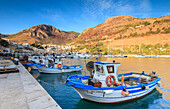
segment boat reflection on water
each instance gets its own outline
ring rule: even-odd
[[[101,108],[105,109],[106,107],[112,109],[112,108],[119,109],[141,109],[156,108],[161,108],[159,103],[155,102],[158,100],[162,98],[162,94],[156,89],[155,88],[152,92],[141,98],[135,100],[129,101],[128,101],[125,103],[108,104],[101,104],[88,101],[82,100],[82,99],[77,103],[77,107],[75,108],[80,109],[96,108],[96,109],[98,108],[103,109]],[[153,106],[155,107],[152,107]]]
[[[32,76],[36,79],[41,81],[45,81],[50,82],[50,85],[52,81],[58,81],[63,82],[64,85],[65,83],[64,84],[65,81],[69,76],[74,75],[81,75],[81,71],[77,72],[64,73],[58,74],[44,74],[46,73],[41,74],[38,70],[31,70],[31,72],[30,72]]]
[[[36,79],[40,76],[40,72],[39,74],[38,70],[31,70],[30,72],[32,76]]]

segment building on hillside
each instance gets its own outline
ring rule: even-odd
[[[17,46],[18,49],[23,49],[23,45],[20,43],[18,43]]]
[[[28,43],[24,43],[22,44],[24,48],[30,48],[30,44]]]
[[[146,25],[139,25],[137,26],[134,27],[137,28],[145,26]]]

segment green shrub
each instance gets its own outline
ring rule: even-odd
[[[169,48],[167,47],[169,46],[167,42],[164,46],[165,48]]]
[[[154,22],[153,24],[159,23],[161,22],[157,20],[155,21]]]
[[[158,27],[156,33],[159,33],[161,31]]]
[[[161,29],[164,30],[166,28],[164,27]]]
[[[151,23],[146,21],[142,23],[144,24],[142,25],[146,25],[145,26],[152,24]]]
[[[122,37],[125,38],[127,38],[127,36]]]
[[[170,33],[170,27],[166,29],[165,28],[164,33]]]
[[[144,36],[144,33],[141,33],[141,36]]]
[[[150,29],[151,32],[152,30],[152,28],[148,28]]]

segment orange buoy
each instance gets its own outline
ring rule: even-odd
[[[124,76],[122,74],[121,78],[121,81],[124,82]]]
[[[28,69],[29,73],[31,70],[31,68],[29,66]]]
[[[123,96],[128,97],[129,96],[129,92],[127,91],[123,91],[122,89],[121,93]]]
[[[122,74],[121,79],[121,83],[123,86],[124,82],[124,76]]]

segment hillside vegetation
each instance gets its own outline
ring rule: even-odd
[[[130,54],[137,53],[137,54],[141,53],[139,50],[139,46],[141,47],[140,49],[142,49],[143,53],[148,54],[170,54],[170,49],[167,47],[163,47],[166,45],[170,45],[170,16],[159,17],[155,18],[140,19],[135,17],[129,16],[120,16],[116,17],[112,17],[108,19],[103,23],[96,26],[97,27],[88,28],[82,32],[81,33],[78,37],[68,44],[71,45],[77,45],[77,50],[88,51],[95,53],[98,52],[102,52],[106,54],[110,51],[109,53],[116,54],[122,53],[122,52]],[[159,47],[155,46],[157,45],[161,45]]]

